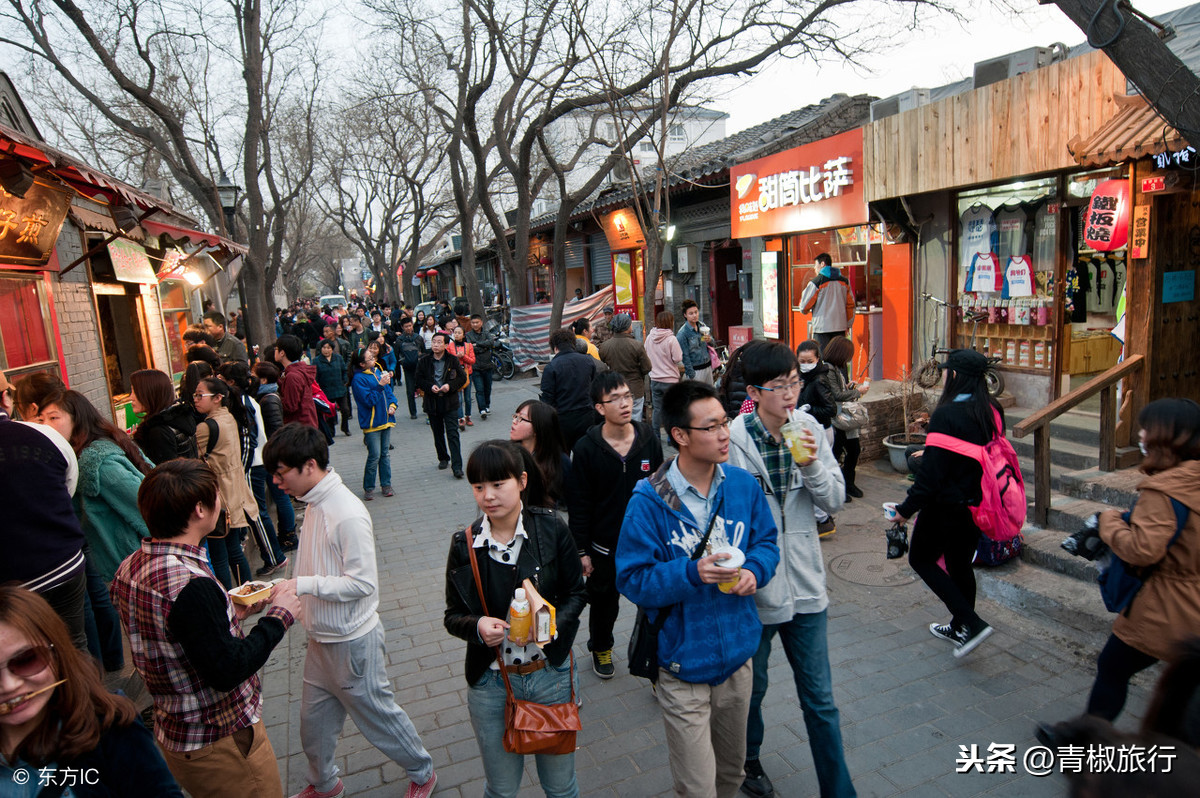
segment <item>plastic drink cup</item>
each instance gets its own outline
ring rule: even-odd
[[[803,439],[802,434],[806,428],[803,424],[793,421],[788,421],[781,426],[781,433],[795,461],[799,463],[807,462],[815,458],[816,452],[815,441],[807,441]]]
[[[885,519],[889,521],[895,521],[899,519],[898,509],[898,503],[894,502],[887,502],[882,504]]]
[[[716,548],[712,553],[716,555],[721,555],[723,559],[718,560],[713,563],[720,567],[737,569],[737,573],[731,580],[718,583],[719,591],[729,594],[737,584],[740,578],[740,570],[745,561],[745,555],[742,550],[734,546],[722,546]]]

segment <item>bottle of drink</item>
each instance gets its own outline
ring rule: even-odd
[[[516,588],[509,612],[509,622],[508,639],[523,644],[529,642],[531,627],[531,609],[524,588]]]

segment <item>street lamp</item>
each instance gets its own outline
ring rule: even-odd
[[[237,237],[235,233],[235,213],[241,188],[232,181],[222,169],[215,189],[224,214],[226,235],[232,240],[236,241]],[[252,348],[251,332],[242,269],[246,268],[244,261],[241,269],[239,269],[238,280],[239,299],[242,313],[241,326],[248,351]]]

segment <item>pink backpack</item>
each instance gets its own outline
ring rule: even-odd
[[[945,449],[978,461],[983,473],[981,485],[982,499],[979,505],[970,507],[973,520],[986,537],[996,542],[1007,542],[1019,536],[1026,517],[1027,508],[1025,485],[1015,450],[1001,430],[985,445],[974,444],[942,433],[930,433],[926,439],[926,445]],[[994,410],[997,428],[1002,428],[1000,414]]]

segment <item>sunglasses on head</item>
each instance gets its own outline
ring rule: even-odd
[[[20,678],[27,678],[39,674],[49,667],[51,659],[51,646],[36,646],[23,650],[12,657],[4,665],[0,666],[0,670],[7,670],[12,674]]]

